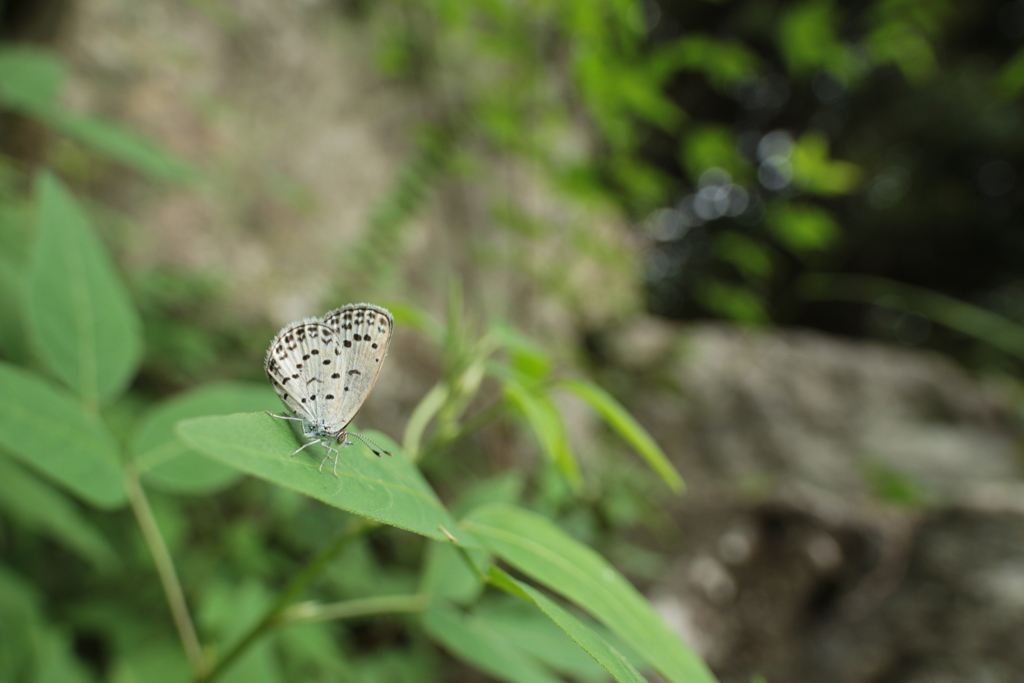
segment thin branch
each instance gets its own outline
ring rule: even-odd
[[[195,679],[196,683],[211,683],[228,669],[240,655],[248,649],[251,644],[277,624],[281,615],[309,585],[319,576],[329,563],[353,541],[374,525],[366,520],[358,519],[352,522],[347,530],[321,551],[284,589],[277,600],[257,623],[209,670],[196,675]]]
[[[168,549],[160,531],[135,469],[130,466],[126,468],[125,481],[128,499],[144,540],[151,555],[161,583],[176,627],[188,660],[194,674],[198,675],[203,667],[203,654],[181,585]]]

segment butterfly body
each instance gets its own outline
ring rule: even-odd
[[[332,441],[344,447],[350,444],[347,438],[350,434],[367,441],[359,435],[346,430],[374,386],[391,340],[394,324],[392,314],[382,307],[364,303],[346,305],[332,311],[320,318],[307,318],[284,327],[272,341],[265,360],[265,369],[273,387],[286,406],[301,423],[304,436],[313,440],[301,448],[320,442],[327,450],[327,457],[334,453],[337,468],[337,450],[330,445]]]

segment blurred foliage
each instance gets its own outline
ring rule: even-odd
[[[372,638],[390,667],[407,657],[410,671],[437,667],[433,642],[463,661],[510,681],[557,680],[555,671],[578,672],[581,650],[593,660],[586,675],[605,670],[621,681],[642,681],[637,669],[653,668],[675,683],[714,679],[632,586],[598,554],[526,507],[557,510],[601,495],[596,471],[585,477],[551,393],[559,389],[578,395],[674,489],[683,483],[658,446],[612,397],[588,381],[558,377],[545,350],[503,323],[482,337],[464,320],[460,291],[455,288],[446,325],[412,309],[398,315],[434,335],[446,365],[438,385],[413,413],[402,448],[376,433],[393,457],[349,452],[335,468],[337,480],[293,453],[297,441],[289,424],[264,415],[278,404],[269,386],[211,382],[138,411],[118,408],[140,366],[143,335],[134,305],[82,206],[59,178],[44,170],[31,183],[33,238],[26,261],[8,264],[28,289],[14,300],[12,320],[30,353],[22,366],[6,355],[0,366],[0,497],[10,590],[0,582],[0,627],[7,636],[0,646],[0,665],[9,680],[288,680],[295,675],[347,680],[403,680],[399,671],[376,672],[381,660],[361,663],[357,632],[322,624],[366,620],[406,633],[414,647],[391,644],[387,635]],[[549,462],[568,485],[543,490],[539,503],[504,473],[476,485],[490,492],[468,496],[459,514],[475,517],[472,533],[450,513],[416,465],[418,456],[449,463],[467,450],[451,445],[512,414],[521,413]],[[503,590],[538,610],[517,629],[481,634],[474,612],[488,610]],[[543,593],[492,568],[498,558],[520,567],[523,574],[595,617],[585,621]],[[498,403],[480,413],[477,398],[488,376],[505,389]],[[384,524],[430,539],[430,552],[412,537],[384,533]],[[508,533],[532,540],[527,555],[508,542]],[[244,472],[267,482],[262,490],[239,484]],[[74,570],[54,557],[76,557],[90,566]],[[329,517],[308,501],[315,499],[341,511]],[[568,578],[558,556],[577,555]],[[450,488],[464,485],[465,478],[447,475]],[[641,652],[628,664],[618,649]],[[552,623],[568,635],[549,640]],[[139,528],[132,534],[126,506]],[[125,592],[126,580],[140,588]]]
[[[1020,281],[1020,97],[1024,89],[1024,14],[1015,3],[958,5],[940,0],[655,3],[622,0],[356,1],[341,4],[373,33],[381,72],[424,95],[425,125],[390,193],[379,198],[362,240],[348,251],[336,288],[391,289],[411,226],[435,192],[455,188],[484,202],[495,229],[452,226],[452,267],[477,264],[464,287],[451,286],[444,321],[413,305],[390,305],[402,330],[416,330],[439,362],[437,382],[413,408],[393,460],[348,453],[336,481],[300,458],[288,427],[259,413],[279,405],[257,369],[270,333],[223,315],[219,281],[169,269],[120,276],[104,242],[103,208],[83,199],[99,180],[130,172],[160,183],[194,182],[200,172],[115,122],[66,110],[61,101],[66,69],[51,51],[20,46],[0,49],[0,95],[7,114],[40,127],[53,142],[39,158],[12,156],[0,163],[0,479],[0,679],[13,681],[452,680],[460,660],[503,681],[634,679],[649,669],[674,683],[712,678],[597,548],[640,577],[654,575],[660,563],[617,535],[655,518],[661,497],[683,482],[658,446],[612,394],[572,370],[559,341],[540,343],[481,303],[486,293],[471,281],[498,259],[532,288],[558,296],[584,325],[591,305],[631,312],[632,261],[621,234],[596,228],[595,216],[619,213],[635,224],[631,237],[642,246],[649,306],[669,317],[720,317],[749,324],[798,323],[950,348],[969,360],[979,347],[1019,362],[1024,286]],[[578,401],[611,438],[597,445],[576,443],[566,420],[565,402]],[[912,483],[878,467],[867,473],[881,499],[914,505],[922,496]],[[521,207],[503,181],[514,163],[546,200]],[[229,9],[200,1],[217,25],[235,25]],[[878,308],[897,313],[885,330],[870,327]],[[584,262],[600,277],[576,280],[572,271]],[[937,323],[958,336],[946,338],[920,321]],[[838,299],[859,304],[856,310],[820,304]],[[515,578],[496,568],[495,558],[516,569]]]

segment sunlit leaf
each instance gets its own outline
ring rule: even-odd
[[[465,546],[478,547],[471,537],[460,533],[456,523],[417,469],[389,439],[376,433],[372,438],[395,455],[377,457],[359,442],[340,451],[336,477],[332,475],[333,463],[326,463],[322,472],[318,471],[324,451],[318,444],[290,458],[300,444],[286,421],[263,414],[236,414],[238,415],[196,418],[179,423],[178,433],[189,446],[209,456],[249,474],[294,490],[350,512],[443,541],[449,540],[442,526]]]
[[[86,502],[101,508],[118,508],[126,499],[119,462],[119,451],[116,441],[97,417],[83,408],[80,402],[64,392],[56,389],[32,374],[5,363],[0,363],[0,443],[24,463],[67,489]]]
[[[708,124],[689,128],[683,141],[682,158],[690,177],[696,179],[707,169],[716,167],[725,170],[734,178],[749,175],[749,164],[738,152],[735,132],[728,127],[714,124]]]
[[[862,169],[854,163],[830,158],[828,140],[823,134],[813,131],[804,134],[796,141],[790,160],[792,166],[794,184],[808,192],[824,195],[846,194],[852,192],[860,185],[863,175]]]
[[[90,404],[107,403],[118,396],[135,374],[142,352],[141,327],[136,313],[107,253],[93,232],[85,215],[72,195],[54,175],[44,172],[37,180],[36,191],[38,234],[29,276],[28,316],[31,330],[41,356],[51,370]]]
[[[839,225],[827,210],[810,204],[787,201],[772,204],[766,211],[765,222],[777,239],[796,254],[825,250],[837,240],[841,233]]]
[[[709,683],[715,680],[704,664],[666,624],[637,590],[596,552],[573,539],[547,519],[533,512],[507,505],[493,505],[475,510],[462,524],[492,552],[520,572],[569,599],[590,613],[633,648],[672,683]]]

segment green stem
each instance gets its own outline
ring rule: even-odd
[[[189,611],[186,600],[171,557],[160,531],[136,472],[133,467],[127,467],[125,475],[126,491],[131,508],[135,516],[145,542],[152,557],[167,600],[172,616],[188,660],[194,674],[198,675],[203,666],[202,650]]]
[[[275,623],[283,624],[307,621],[322,621],[351,618],[387,613],[410,613],[421,612],[429,606],[430,596],[426,594],[381,596],[344,601],[322,605],[313,603],[302,603],[294,605],[281,613]]]
[[[365,520],[359,519],[353,521],[349,528],[326,547],[287,585],[277,600],[257,623],[207,672],[200,672],[195,678],[196,683],[210,683],[223,674],[250,645],[278,623],[279,617],[295,600],[323,571],[330,562],[356,539],[373,525]]]

